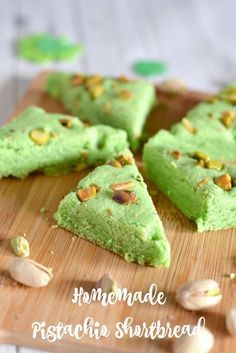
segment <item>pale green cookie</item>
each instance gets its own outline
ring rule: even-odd
[[[58,225],[85,239],[90,241],[123,257],[128,261],[134,261],[142,265],[161,266],[168,267],[170,262],[170,248],[167,240],[164,234],[164,230],[160,219],[157,213],[142,177],[134,163],[131,153],[126,150],[122,155],[118,155],[116,159],[103,166],[98,167],[79,182],[77,189],[66,196],[61,202],[55,215]]]
[[[235,164],[236,154],[236,86],[230,86],[216,97],[199,105],[188,113],[181,123],[176,124],[171,128],[170,132],[162,130],[149,140],[144,149],[144,162],[150,179],[155,182],[158,187],[187,217],[195,221],[199,231],[222,229],[236,226],[236,168]]]
[[[12,176],[22,178],[33,172],[40,172],[51,175],[57,175],[74,170],[79,170],[89,165],[100,164],[118,153],[128,146],[126,133],[124,131],[101,125],[90,127],[85,126],[78,118],[59,114],[54,114],[46,113],[43,109],[36,107],[30,107],[23,112],[15,119],[1,127],[0,132],[0,173],[1,177]]]
[[[136,149],[139,144],[145,122],[148,115],[154,105],[156,98],[155,88],[152,84],[141,81],[131,81],[124,77],[116,78],[106,78],[99,76],[87,76],[80,74],[75,75],[64,73],[55,73],[49,75],[46,87],[48,93],[62,101],[68,111],[79,117],[82,120],[94,124],[103,124],[122,129],[126,131],[132,148]]]

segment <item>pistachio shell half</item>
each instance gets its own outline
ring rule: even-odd
[[[117,284],[109,274],[105,274],[98,282],[97,281],[96,288],[101,288],[103,292],[107,293],[108,294],[112,292],[114,292],[115,293],[117,289]]]

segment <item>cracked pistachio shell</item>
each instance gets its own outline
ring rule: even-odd
[[[226,326],[228,331],[232,336],[236,336],[236,306],[234,306],[234,307],[230,309],[226,316]]]
[[[32,287],[41,287],[45,286],[49,283],[53,276],[52,273],[52,269],[46,267],[32,260],[23,258],[17,258],[11,262],[9,268],[9,272],[12,278],[16,281],[27,286]]]
[[[203,328],[199,329],[197,334],[192,336],[184,335],[174,341],[173,346],[173,352],[176,353],[206,353],[210,352],[213,347],[214,343],[214,337],[212,333],[206,328]]]
[[[200,310],[217,305],[221,301],[222,297],[220,290],[219,285],[216,281],[209,279],[199,280],[191,281],[181,286],[178,290],[176,294],[176,300],[180,305],[186,309],[195,311]]]

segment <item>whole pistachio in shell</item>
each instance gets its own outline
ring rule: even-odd
[[[226,316],[226,326],[228,331],[232,336],[236,336],[236,306],[234,306],[234,307],[230,309]]]
[[[173,346],[173,352],[176,353],[206,353],[210,352],[213,347],[214,343],[214,337],[212,333],[206,328],[205,327],[198,330],[196,335],[188,336],[187,334],[182,336],[174,341]]]
[[[51,268],[48,268],[32,260],[24,258],[17,258],[11,262],[9,268],[9,272],[12,278],[16,281],[27,286],[32,287],[42,287],[48,285],[48,284],[53,277],[52,270]]]
[[[181,286],[178,290],[176,294],[176,300],[180,305],[186,309],[195,311],[200,310],[217,305],[222,299],[222,295],[220,292],[219,284],[215,280],[209,279],[199,280],[191,281]]]

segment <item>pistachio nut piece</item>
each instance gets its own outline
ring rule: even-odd
[[[106,274],[97,282],[96,287],[97,289],[100,288],[102,289],[102,291],[108,294],[112,292],[115,293],[118,287],[117,288],[117,284],[109,274]]]
[[[236,336],[236,306],[234,306],[234,307],[230,309],[226,316],[226,326],[228,331],[232,336]]]
[[[175,340],[173,344],[173,352],[176,353],[206,353],[210,352],[213,347],[214,343],[214,337],[212,333],[206,328],[201,328],[197,330],[197,334],[190,336],[186,334]]]
[[[17,258],[11,262],[9,268],[9,272],[12,278],[16,281],[27,286],[32,287],[42,287],[48,285],[48,284],[53,277],[52,270],[52,269],[46,267],[32,260],[23,258]]]
[[[29,255],[29,244],[27,239],[22,235],[18,235],[10,240],[10,244],[15,254],[20,257],[28,257]]]
[[[193,310],[195,311],[204,309],[216,305],[221,301],[222,297],[220,290],[219,285],[216,281],[209,279],[199,280],[191,281],[181,286],[178,290],[176,294],[176,301],[183,307],[188,310]]]

